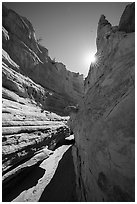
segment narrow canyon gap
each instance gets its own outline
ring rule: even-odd
[[[111,202],[126,201],[133,202],[135,198],[135,100],[134,96],[135,84],[135,13],[135,2],[127,5],[122,15],[118,26],[112,26],[105,16],[101,15],[98,23],[96,43],[97,49],[96,60],[91,63],[88,75],[84,81],[82,74],[69,71],[63,63],[57,62],[49,56],[47,48],[41,45],[37,39],[32,25],[28,19],[7,8],[3,4],[2,17],[2,129],[2,145],[3,201],[42,202],[46,201],[65,202],[77,201],[96,202],[106,201]]]

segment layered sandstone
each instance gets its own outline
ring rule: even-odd
[[[77,104],[81,98],[83,94],[83,76],[78,73],[74,73],[67,70],[65,66],[62,63],[56,62],[50,58],[48,54],[48,50],[40,44],[36,38],[34,29],[32,25],[26,18],[19,15],[12,10],[8,9],[3,5],[2,22],[3,27],[2,31],[3,39],[2,43],[4,55],[4,60],[9,59],[12,65],[11,75],[15,75],[15,71],[20,74],[30,79],[35,83],[41,86],[44,91],[45,91],[44,96],[40,97],[38,93],[32,93],[34,100],[39,101],[44,109],[49,110],[61,114],[66,114],[63,109],[67,106]],[[22,91],[24,92],[23,97],[26,97],[26,90],[23,86]],[[7,80],[3,79],[3,86],[7,86]],[[13,84],[13,81],[8,83]],[[33,84],[31,88],[33,90]],[[50,91],[50,94],[46,93]],[[10,87],[6,87],[9,89]],[[15,65],[14,67],[13,62]]]
[[[68,71],[65,66],[61,63],[56,62],[49,57],[47,49],[38,43],[33,26],[26,18],[19,15],[15,12],[3,6],[2,15],[2,48],[3,46],[2,55],[2,133],[2,144],[3,186],[4,192],[10,186],[11,180],[16,180],[16,176],[27,169],[31,170],[31,168],[40,163],[49,156],[63,140],[71,134],[70,130],[67,126],[66,123],[68,119],[65,109],[68,105],[76,105],[83,95],[83,76],[72,72]]]
[[[111,201],[134,201],[135,199],[135,150],[135,103],[134,92],[135,86],[134,82],[135,56],[135,49],[134,16],[134,4],[130,4],[124,12],[121,18],[119,26],[113,26],[106,20],[104,15],[102,15],[99,21],[97,33],[97,52],[96,54],[97,60],[95,64],[91,64],[89,72],[85,82],[85,94],[83,99],[79,105],[79,109],[73,108],[70,109],[71,117],[69,124],[74,133],[76,144],[73,148],[73,155],[77,180],[77,194],[80,201]]]

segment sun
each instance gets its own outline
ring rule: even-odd
[[[97,58],[93,53],[89,52],[90,53],[85,53],[84,60],[84,64],[89,67],[91,64],[96,64],[97,60]]]
[[[90,57],[91,63],[95,64],[93,63],[96,63],[97,59],[98,58],[94,55],[91,55],[91,59]]]

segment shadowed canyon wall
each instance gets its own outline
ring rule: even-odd
[[[73,156],[77,180],[77,194],[80,201],[134,201],[135,197],[135,159],[134,161],[135,153],[135,103],[134,93],[135,87],[134,81],[135,57],[134,59],[135,51],[135,15],[135,5],[134,3],[127,6],[121,18],[118,26],[113,26],[106,20],[104,15],[101,16],[98,25],[96,45],[97,43],[96,63],[91,64],[89,72],[85,82],[85,95],[77,110],[70,110],[71,119],[70,119],[69,124],[74,133],[76,143],[73,149]]]

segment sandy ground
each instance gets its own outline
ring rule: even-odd
[[[72,145],[63,145],[59,147],[58,147],[50,157],[46,159],[39,165],[37,165],[31,169],[29,169],[28,173],[25,173],[22,177],[22,178],[15,187],[11,189],[10,193],[4,197],[3,201],[24,202],[42,202],[46,201],[59,202],[67,202],[76,201],[75,184],[75,175],[73,163],[73,159],[71,153],[71,151]],[[72,139],[72,135],[71,137],[68,139]]]

